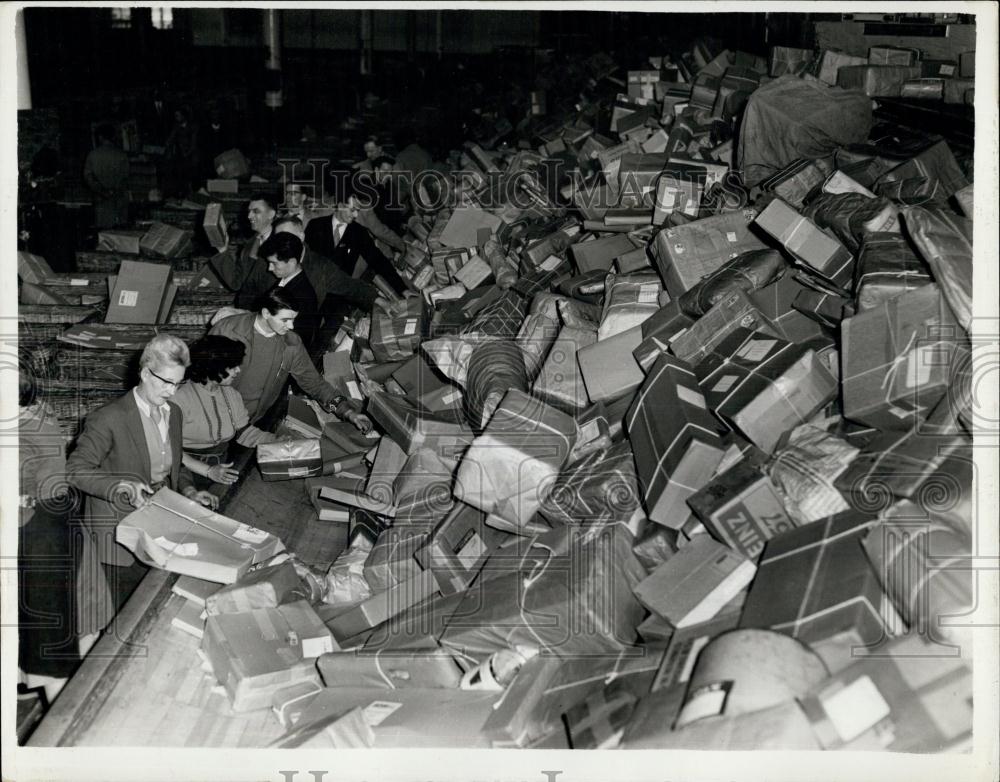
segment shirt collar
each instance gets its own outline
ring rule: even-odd
[[[141,414],[149,418],[151,414],[151,407],[141,396],[138,392],[138,386],[133,389],[134,398]],[[158,407],[161,413],[165,418],[169,413],[169,405],[165,403]]]
[[[293,274],[278,281],[278,287],[284,287],[292,280],[297,276],[302,273],[301,268]]]
[[[257,333],[266,338],[271,338],[277,335],[273,332],[268,333],[264,330],[260,324],[260,314],[254,318],[253,325],[254,329]]]

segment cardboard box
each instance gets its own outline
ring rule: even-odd
[[[858,65],[841,67],[838,72],[838,87],[849,90],[859,90],[869,97],[899,97],[904,83],[920,77],[920,67],[908,65]]]
[[[851,314],[852,300],[840,295],[811,288],[803,288],[796,295],[793,301],[793,308],[799,313],[821,325],[831,329],[838,329],[843,319]]]
[[[425,689],[458,689],[463,673],[453,656],[438,647],[418,650],[398,651],[337,651],[322,655],[316,661],[317,668],[326,687],[368,687],[392,690],[420,688]]]
[[[801,75],[807,71],[812,63],[815,55],[814,50],[780,46],[773,46],[770,52],[768,73],[772,77],[777,77],[787,74]]]
[[[610,749],[619,746],[626,726],[630,719],[638,699],[634,694],[624,691],[609,693],[602,691],[591,696],[583,703],[569,709],[564,717],[570,736],[571,747],[575,749]]]
[[[223,516],[166,488],[161,488],[151,497],[148,505],[131,513],[119,522],[115,529],[116,541],[130,550],[136,557],[149,566],[224,584],[234,583],[247,572],[252,565],[265,561],[284,550],[281,540],[266,532]]]
[[[639,492],[633,456],[628,443],[622,441],[603,448],[595,448],[566,466],[557,478],[548,497],[539,512],[555,526],[562,524],[573,526],[595,526],[619,522],[633,530],[632,521],[639,511]]]
[[[190,255],[193,237],[193,231],[181,229],[171,225],[156,222],[141,237],[139,245],[142,254],[150,257],[164,259],[172,259]]]
[[[689,680],[699,653],[713,638],[722,633],[738,627],[744,593],[740,592],[737,596],[723,607],[716,616],[706,621],[674,629],[651,686],[651,692],[661,692],[680,685],[685,686]]]
[[[302,682],[320,683],[314,658],[333,649],[331,635],[305,600],[288,605],[235,614],[225,614],[209,617],[201,647],[211,663],[215,676],[227,691],[234,711],[241,712],[270,707],[276,689]]]
[[[165,323],[177,289],[172,280],[172,269],[169,265],[127,261],[122,261],[118,273],[111,284],[111,292],[108,309],[105,319],[106,323],[154,324]]]
[[[959,327],[935,283],[884,301],[876,307],[846,319],[841,323],[842,399],[844,415],[852,420],[882,429],[908,429],[924,418],[950,387],[950,372],[958,347]]]
[[[798,295],[807,289],[795,279],[794,275],[786,272],[779,280],[749,294],[749,300],[765,319],[764,323],[769,322],[777,329],[778,335],[790,342],[803,342],[826,333],[817,322],[793,308],[793,303]],[[766,330],[755,324],[754,330]]]
[[[235,179],[208,179],[206,182],[206,189],[209,193],[235,195],[239,194],[239,182]]]
[[[465,590],[476,577],[489,556],[505,537],[503,533],[484,524],[486,513],[463,503],[459,503],[437,524],[421,547],[413,555],[423,568],[431,571],[442,594],[450,594]]]
[[[806,198],[811,192],[818,190],[832,172],[830,164],[823,158],[805,159],[794,162],[772,176],[764,180],[757,185],[763,192],[771,193],[797,209],[801,209]]]
[[[427,524],[397,524],[382,531],[365,562],[364,576],[373,593],[383,592],[419,575],[423,569],[414,558],[414,552],[426,543],[430,530]]]
[[[634,452],[638,478],[649,520],[679,530],[691,515],[685,500],[706,482],[726,450],[717,434],[718,424],[708,409],[689,365],[664,353],[654,363],[628,413],[625,424]]]
[[[580,273],[584,273],[597,269],[607,271],[617,257],[634,249],[634,246],[626,234],[618,234],[610,236],[576,243],[570,246],[569,252]]]
[[[493,271],[489,264],[479,256],[477,255],[471,258],[468,263],[461,267],[454,275],[455,280],[463,285],[470,290],[489,283],[493,278]]]
[[[943,99],[946,104],[953,104],[957,105],[970,104],[974,101],[969,100],[969,95],[974,92],[975,84],[975,78],[953,78],[943,80]]]
[[[741,328],[757,331],[774,336],[780,336],[780,331],[755,305],[748,294],[737,288],[716,302],[709,311],[671,341],[670,349],[673,354],[682,360],[695,365],[712,352],[734,329]]]
[[[272,700],[272,709],[282,726],[287,730],[292,728],[300,719],[305,706],[319,693],[324,689],[321,685],[312,681],[305,681],[275,690]]]
[[[767,540],[796,526],[785,510],[784,503],[763,468],[751,460],[742,460],[719,475],[688,499],[688,504],[705,527],[714,537],[752,561],[756,561],[762,551]]]
[[[431,412],[405,398],[379,392],[370,394],[366,413],[408,454],[422,447],[443,449],[442,454],[456,454],[471,442],[474,436],[463,416],[458,416]]]
[[[917,155],[882,174],[875,183],[874,188],[877,194],[903,203],[925,204],[929,201],[939,202],[944,201],[968,184],[946,141],[941,140],[923,150]]]
[[[773,452],[783,434],[811,417],[837,394],[837,382],[810,346],[791,343],[763,333],[737,328],[694,368],[698,383],[710,408],[724,421],[765,452]]]
[[[239,179],[249,176],[250,172],[249,163],[246,158],[240,150],[234,148],[223,152],[214,158],[213,166],[219,177],[227,179]]]
[[[693,325],[695,320],[682,311],[678,301],[674,300],[667,303],[641,324],[642,342],[633,350],[633,354],[643,371],[647,372],[659,355],[667,350],[675,339]]]
[[[932,282],[929,268],[913,251],[909,242],[901,234],[877,233],[867,235],[861,248],[855,273],[854,291],[857,311],[861,312],[876,307],[882,302]]]
[[[653,256],[668,292],[674,299],[693,287],[704,277],[721,267],[727,261],[744,252],[764,248],[763,244],[750,233],[745,219],[740,211],[701,219],[679,226],[666,228],[655,236],[653,250]]]
[[[757,216],[756,223],[779,242],[794,258],[832,283],[844,288],[849,287],[853,274],[853,256],[839,241],[825,233],[813,222],[800,214],[781,200],[775,199]]]
[[[587,392],[577,360],[577,352],[598,341],[596,332],[564,325],[549,351],[540,371],[532,386],[532,393],[551,405],[568,412],[575,413],[583,409],[588,403]]]
[[[635,249],[619,256],[615,261],[615,266],[619,274],[628,274],[636,272],[646,271],[651,268],[648,255],[645,247]]]
[[[431,571],[422,571],[415,576],[369,598],[328,620],[326,624],[338,641],[343,642],[377,626],[432,596],[438,590]]]
[[[459,748],[488,747],[489,743],[482,733],[483,725],[491,714],[496,693],[432,688],[408,688],[388,692],[383,688],[359,687],[329,687],[314,698],[304,710],[295,730],[304,734],[325,732],[327,736],[317,735],[326,747],[343,748],[371,746],[375,748]],[[283,746],[301,746],[293,735],[283,737]],[[356,724],[344,725],[341,720],[350,715]]]
[[[867,58],[858,56],[849,55],[839,51],[823,50],[818,59],[817,76],[820,81],[832,86],[836,86],[839,69],[846,66],[862,66],[868,63]]]
[[[190,601],[185,601],[185,603],[171,620],[171,626],[175,627],[180,630],[200,639],[204,636],[205,617],[204,608]]]
[[[969,661],[958,656],[944,655],[918,634],[893,641],[871,656],[860,658],[850,666],[817,686],[800,702],[822,749],[870,750],[913,753],[942,752],[971,740],[973,711],[973,680]]]
[[[641,325],[636,325],[611,337],[581,348],[576,356],[589,399],[593,402],[614,400],[634,392],[642,383],[645,376],[632,352],[642,343],[642,332]]]
[[[35,284],[43,284],[53,273],[51,268],[43,257],[22,251],[18,251],[17,256],[17,273],[23,282]]]
[[[672,163],[663,172],[656,181],[652,220],[654,225],[663,225],[669,216],[675,213],[693,217],[698,215],[705,188],[706,170],[698,165]],[[678,139],[668,137],[667,150],[669,154],[679,153],[684,154],[689,150],[689,146],[680,144]],[[679,134],[684,129],[678,129]]]
[[[458,248],[472,248],[477,246],[479,228],[485,228],[494,233],[502,224],[501,219],[477,206],[460,206],[452,212],[440,236],[440,242],[447,247]]]
[[[101,251],[136,255],[140,254],[140,241],[145,231],[137,230],[118,229],[114,230],[103,230],[98,232],[97,250]]]
[[[511,389],[504,397],[482,435],[476,438],[460,462],[454,488],[456,498],[482,510],[500,516],[513,525],[522,525],[529,521],[544,498],[546,484],[558,474],[575,443],[576,425],[572,418],[516,389]]]
[[[400,317],[393,317],[385,314],[376,308],[372,314],[369,342],[376,359],[379,363],[405,359],[415,353],[426,334],[427,324],[426,306],[422,297],[413,297],[407,300],[407,313]]]
[[[262,608],[272,608],[282,604],[310,597],[309,589],[301,581],[291,561],[287,560],[279,564],[263,567],[249,572],[237,582],[222,588],[209,595],[205,602],[205,609],[209,615],[244,612]]]
[[[710,620],[731,600],[753,580],[756,569],[752,561],[706,535],[698,535],[672,557],[658,567],[635,588],[636,596],[646,607],[667,619],[675,628],[683,628]]]
[[[660,279],[652,272],[627,275],[609,275],[605,287],[605,299],[597,336],[598,341],[605,340],[642,323],[659,308],[662,295]]]
[[[210,244],[216,249],[221,251],[228,243],[228,232],[227,223],[221,204],[217,203],[211,203],[206,208],[203,220],[203,227]]]
[[[180,576],[173,584],[171,591],[203,609],[209,596],[220,589],[220,584],[190,576]]]
[[[323,473],[323,461],[319,439],[298,439],[259,444],[256,449],[256,456],[262,479],[266,481],[286,480],[317,476]]]
[[[868,63],[875,65],[892,66],[909,66],[917,64],[920,58],[920,52],[916,49],[882,45],[870,47],[868,55]]]
[[[757,567],[757,575],[748,595],[740,623],[740,627],[764,627],[786,633],[808,644],[817,643],[837,633],[856,629],[865,644],[873,644],[900,630],[900,622],[861,546],[861,541],[875,522],[871,517],[852,511],[847,511],[778,535],[768,541]]]
[[[478,582],[469,589],[448,621],[440,642],[443,647],[481,662],[494,652],[521,644],[539,648],[543,656],[554,655],[564,661],[580,656],[615,655],[631,647],[643,612],[632,591],[646,573],[630,551],[631,535],[617,524],[598,530],[561,528],[497,551],[490,557]],[[533,571],[537,577],[525,584],[524,575]]]

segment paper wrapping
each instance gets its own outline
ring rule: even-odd
[[[941,204],[969,183],[945,140],[941,140],[881,175],[875,183],[874,190],[878,194],[896,201],[923,207],[930,202]]]
[[[605,286],[606,293],[605,301],[597,336],[598,341],[604,340],[640,324],[650,317],[660,307],[661,285],[658,275],[651,273],[635,273],[627,275],[617,275],[609,274]]]
[[[265,561],[285,549],[281,540],[266,532],[221,515],[166,488],[161,488],[151,497],[148,505],[129,514],[116,527],[116,541],[127,548],[141,561],[150,566],[223,584],[235,583],[254,564]]]
[[[832,86],[836,86],[839,69],[846,66],[859,66],[867,64],[868,60],[864,57],[849,55],[839,51],[823,50],[818,59],[816,75],[823,82]]]
[[[775,199],[756,218],[757,225],[777,240],[792,256],[828,281],[843,288],[849,288],[853,275],[853,256],[838,240],[826,234],[813,222],[782,201]]]
[[[738,328],[694,368],[698,383],[710,408],[724,421],[765,452],[773,452],[782,434],[808,420],[836,395],[837,383],[809,345],[798,345],[764,334]]]
[[[424,544],[430,531],[428,524],[410,524],[390,527],[381,532],[378,539],[365,560],[363,575],[373,594],[383,592],[419,574],[422,570],[421,566],[413,557],[414,552]]]
[[[546,402],[560,409],[574,414],[586,407],[588,400],[586,389],[576,357],[578,350],[597,342],[597,331],[566,325],[560,329],[559,334],[549,350],[540,372],[532,385],[532,393]]]
[[[326,592],[322,601],[329,605],[344,605],[361,602],[371,596],[371,590],[364,576],[363,570],[372,544],[363,538],[358,538],[338,556],[328,571],[326,577]]]
[[[516,339],[516,343],[522,352],[528,381],[533,382],[537,377],[551,348],[557,337],[560,327],[557,309],[552,314],[541,312],[530,314],[526,317]]]
[[[156,222],[143,234],[139,242],[140,251],[147,256],[166,259],[177,258],[190,253],[193,236],[193,231],[184,230],[168,224]]]
[[[381,363],[408,358],[416,351],[426,332],[426,321],[423,298],[414,297],[407,300],[407,314],[401,317],[392,317],[383,313],[376,308],[372,315],[369,343],[377,361]]]
[[[920,67],[907,65],[858,65],[842,67],[838,70],[837,86],[847,90],[859,90],[869,97],[899,97],[904,83],[920,77]]]
[[[895,207],[883,198],[856,192],[829,193],[825,192],[813,198],[803,210],[803,215],[811,220],[822,229],[828,229],[850,252],[856,252],[871,229],[899,233],[898,218],[895,225],[891,224],[894,218],[890,217],[888,221],[882,218],[894,213]]]
[[[636,471],[648,517],[659,524],[678,530],[691,514],[684,500],[702,486],[724,454],[724,448],[717,433],[718,425],[708,409],[693,372],[683,361],[664,354],[652,366],[626,417],[625,427],[635,455]]]
[[[779,278],[786,271],[786,264],[779,250],[765,249],[744,252],[725,263],[677,299],[681,310],[690,316],[696,318],[708,312],[714,304],[734,291],[739,289],[749,293],[767,285]]]
[[[939,402],[949,387],[952,366],[956,364],[964,340],[937,284],[929,284],[883,302],[877,307],[844,320],[841,326],[842,361],[842,400],[845,418],[886,430],[907,429],[925,418],[932,407]]]
[[[668,292],[673,297],[679,296],[692,287],[705,276],[715,271],[727,261],[744,252],[763,248],[761,242],[749,232],[748,225],[742,214],[737,211],[705,218],[682,225],[666,228],[654,237],[653,255]]]
[[[464,399],[467,420],[476,432],[483,430],[507,389],[528,390],[528,381],[523,352],[518,344],[509,340],[498,340],[476,346],[469,360]]]
[[[524,297],[512,289],[502,292],[496,300],[482,308],[475,316],[462,330],[463,334],[477,333],[507,339],[515,338],[527,313],[527,303]]]
[[[457,454],[445,455],[432,448],[420,448],[411,453],[393,484],[393,491],[396,507],[395,523],[397,527],[407,524],[428,526],[435,523],[451,510],[453,503],[451,491],[452,478],[457,462]]]
[[[849,667],[817,685],[800,703],[812,726],[817,740],[823,749],[917,753],[942,752],[971,740],[973,685],[970,660],[943,652],[918,634],[888,642],[871,657],[861,657]]]
[[[524,540],[514,548],[497,550],[487,563],[479,584],[468,590],[450,619],[439,641],[443,647],[481,662],[494,652],[522,645],[566,661],[579,656],[606,656],[613,661],[619,651],[632,646],[636,626],[644,612],[631,591],[645,573],[630,550],[631,535],[619,525],[591,531],[564,528]]]
[[[908,241],[898,234],[875,233],[868,236],[863,244],[859,255],[854,288],[857,308],[859,312],[874,308],[884,301],[932,282],[928,266],[915,255]]]
[[[444,449],[443,455],[454,454],[471,441],[473,434],[464,421],[464,416],[448,416],[444,413],[431,413],[403,398],[380,392],[370,394],[366,413],[408,454],[422,447]]]
[[[240,712],[269,707],[276,690],[301,682],[319,683],[314,659],[304,657],[304,648],[294,633],[293,626],[283,612],[284,607],[260,609],[242,613],[210,616],[207,621],[201,647],[211,663],[215,676],[228,692],[234,711]]]
[[[969,330],[972,318],[972,226],[971,213],[968,219],[963,219],[942,208],[913,206],[904,210],[907,234],[912,240],[921,256],[931,268],[934,278],[955,317],[965,330]]]
[[[776,454],[770,469],[771,478],[784,500],[786,512],[800,526],[846,510],[850,507],[834,483],[838,476],[846,470],[859,451],[856,447],[808,423],[793,430],[786,443]]]
[[[749,591],[740,622],[740,627],[764,627],[788,634],[808,644],[817,643],[839,632],[856,629],[865,644],[877,643],[903,630],[901,621],[893,605],[883,591],[876,573],[862,550],[861,541],[876,522],[871,516],[848,511],[778,535],[768,542],[758,566],[757,575]]]
[[[205,610],[210,616],[225,613],[237,613],[263,608],[272,608],[282,604],[312,597],[310,590],[300,579],[291,561],[285,561],[279,564],[264,567],[251,571],[236,583],[226,586],[208,596],[205,602]]]
[[[320,441],[317,437],[308,439],[284,440],[271,443],[260,443],[256,449],[257,460],[263,480],[280,480],[313,477],[321,474],[323,470],[323,459],[321,453]]]
[[[425,542],[414,554],[421,566],[432,571],[440,591],[445,595],[463,591],[475,579],[488,557],[507,535],[484,524],[486,516],[483,512],[463,503],[457,503],[447,515],[439,521]]]
[[[482,510],[496,515],[515,525],[522,525],[530,521],[550,490],[575,441],[576,427],[572,418],[517,390],[511,390],[505,396],[483,434],[475,439],[460,461],[454,488],[456,498]]]
[[[321,655],[315,663],[324,684],[328,687],[360,687],[383,688],[390,690],[417,688],[424,689],[458,689],[463,672],[452,655],[442,649],[430,648],[421,650],[405,651],[377,650],[371,651],[337,652]]]
[[[540,513],[553,523],[594,526],[612,523],[627,523],[639,506],[639,493],[631,447],[624,441],[605,450],[595,451],[562,470],[554,483],[551,493],[541,507]]]
[[[787,74],[800,75],[806,72],[813,61],[815,54],[815,50],[781,46],[773,46],[770,53],[768,73],[772,77],[777,77]]]
[[[892,46],[873,46],[869,48],[868,63],[878,65],[906,66],[916,64],[922,55],[918,49]]]
[[[779,329],[755,305],[747,293],[740,289],[735,289],[717,301],[708,312],[683,331],[675,336],[669,343],[671,352],[680,359],[692,364],[696,364],[715,349],[734,329],[741,328],[756,331],[775,336],[781,336]]]

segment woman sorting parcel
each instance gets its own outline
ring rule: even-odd
[[[190,474],[182,465],[182,419],[180,411],[168,401],[182,382],[190,353],[184,342],[174,336],[158,335],[146,345],[141,355],[139,384],[121,397],[89,414],[75,448],[67,460],[67,480],[85,494],[84,533],[90,535],[100,562],[114,567],[106,568],[118,606],[124,601],[129,587],[134,585],[145,569],[126,548],[115,543],[115,529],[119,521],[136,508],[144,507],[159,488],[167,487],[214,509],[218,498],[194,487]],[[116,610],[115,606],[101,606],[99,627],[106,625]]]
[[[279,437],[249,424],[249,417],[241,395],[232,385],[240,373],[247,349],[243,343],[222,336],[208,335],[190,345],[190,365],[187,372],[187,381],[179,387],[172,401],[180,409],[183,420],[183,465],[193,473],[197,488],[208,488],[212,483],[231,484],[237,480],[238,473],[226,459],[230,443],[234,439],[238,444],[248,447],[276,441]]]
[[[277,287],[260,297],[256,311],[232,315],[216,322],[209,334],[237,340],[246,346],[246,356],[233,385],[243,398],[251,424],[256,424],[279,398],[291,375],[303,391],[318,401],[324,408],[366,432],[371,429],[371,421],[362,413],[360,404],[340,394],[317,371],[305,349],[302,340],[293,330],[297,313],[290,298],[283,289]]]

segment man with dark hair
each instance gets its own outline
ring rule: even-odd
[[[297,331],[307,346],[311,344],[318,326],[318,297],[313,285],[302,269],[304,247],[300,239],[291,232],[275,232],[261,246],[259,252],[260,258],[266,262],[269,274],[277,279],[276,287],[282,289],[298,314],[297,323]]]
[[[231,291],[237,292],[242,290],[253,272],[259,253],[259,247],[271,236],[273,223],[277,213],[277,206],[272,195],[260,193],[252,196],[248,204],[247,217],[254,235],[253,239],[242,246],[238,252],[230,244],[227,235],[227,242],[224,248],[209,260],[208,265],[219,281]]]
[[[96,147],[86,157],[83,175],[84,181],[94,197],[95,225],[98,229],[120,227],[129,223],[129,199],[128,182],[130,167],[128,156],[115,144],[115,128],[108,124],[103,124],[96,129]]]
[[[370,204],[362,201],[349,185],[346,192],[337,194],[337,204],[333,214],[311,219],[305,229],[305,243],[313,251],[332,260],[341,271],[352,276],[361,276],[355,273],[359,261],[363,260],[368,270],[362,273],[367,280],[377,273],[400,294],[407,288],[393,264],[377,247],[370,232],[360,221],[374,218],[374,214],[361,216],[362,212],[371,212]]]
[[[404,175],[395,170],[395,159],[386,155],[382,155],[372,161],[374,172],[374,182],[377,194],[373,207],[377,218],[395,232],[401,231],[410,210],[410,196],[412,184],[403,181]]]
[[[309,357],[299,336],[293,330],[298,313],[284,290],[276,287],[261,298],[257,311],[227,317],[214,325],[209,333],[243,342],[247,350],[240,372],[233,384],[243,398],[252,425],[258,422],[278,399],[291,375],[303,391],[342,419],[349,421],[362,431],[369,431],[372,423],[361,411],[360,404],[339,394],[318,372]]]

